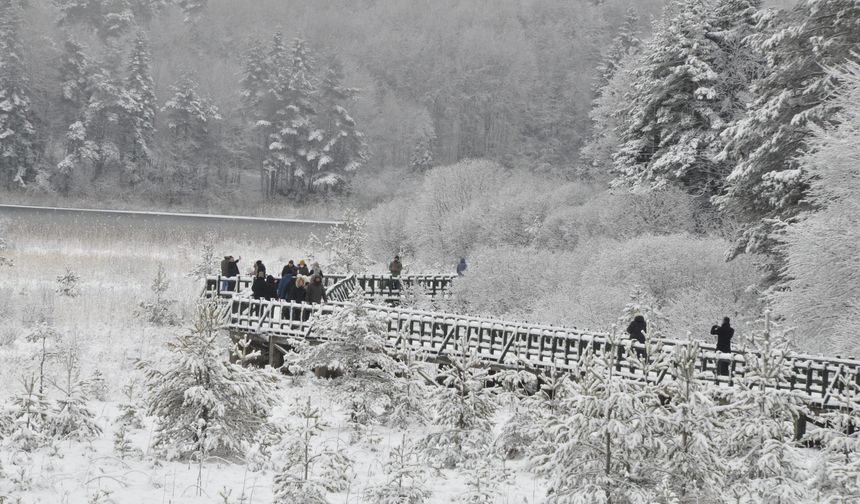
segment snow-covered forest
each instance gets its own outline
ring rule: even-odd
[[[860,503],[860,413],[854,357],[860,356],[856,322],[860,313],[860,13],[858,0],[439,0],[434,2],[391,0],[0,0],[0,203],[335,219],[342,225],[184,219],[0,210],[0,502],[389,503]],[[321,264],[324,273],[388,274],[393,256],[402,258],[402,274],[456,274],[448,295],[431,298],[413,285],[398,292],[398,304],[420,310],[591,330],[604,334],[620,352],[582,351],[572,372],[537,371],[522,364],[492,367],[469,350],[436,361],[402,337],[392,346],[387,321],[357,292],[337,311],[311,319],[316,340],[290,339],[283,367],[266,366],[258,335],[223,329],[227,298],[203,299],[205,276],[222,273],[227,255],[239,258],[240,273],[257,276],[259,258],[276,278],[289,260]],[[734,328],[731,344],[745,371],[723,381],[698,360],[725,316]],[[843,357],[816,403],[793,387],[800,353]],[[635,347],[625,329],[639,315],[647,321],[644,347]],[[618,358],[642,375],[662,378],[638,382],[621,372]]]

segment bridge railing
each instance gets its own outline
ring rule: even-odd
[[[328,274],[323,277],[323,283],[326,287],[330,288],[351,276],[355,278],[356,285],[364,291],[366,299],[371,301],[392,303],[400,300],[402,289],[415,286],[419,288],[428,296],[434,299],[446,297],[450,294],[450,288],[455,275],[407,275],[400,277],[394,277],[390,275],[350,274]],[[229,297],[252,288],[253,276],[242,275],[235,277],[223,277],[219,275],[211,275],[206,277],[202,296],[207,297]]]
[[[429,359],[444,359],[452,353],[460,352],[463,342],[489,366],[569,371],[574,370],[581,356],[589,349],[599,354],[613,353],[616,375],[637,380],[663,380],[667,374],[672,379],[672,370],[645,375],[634,359],[628,359],[626,350],[629,340],[614,341],[608,334],[537,324],[521,324],[503,320],[391,307],[382,305],[367,305],[368,312],[381,314],[387,321],[387,342],[392,348],[404,340]],[[313,333],[313,322],[321,315],[333,313],[348,304],[340,302],[313,305],[240,298],[232,299],[228,325],[231,329],[259,335],[268,341],[298,337],[314,340],[323,336]],[[769,387],[798,392],[813,403],[823,407],[840,407],[840,402],[834,396],[845,392],[849,383],[860,384],[859,361],[798,354],[790,356],[787,377]],[[746,368],[745,351],[736,351],[729,354],[718,353],[712,346],[702,344],[699,348],[697,375],[699,380],[713,382],[720,385],[733,385],[733,379],[745,376]],[[685,341],[667,339],[659,341],[662,352],[672,354],[676,346],[690,344]],[[731,376],[720,375],[717,371],[718,361],[729,361]],[[643,350],[643,345],[632,343],[633,350]]]

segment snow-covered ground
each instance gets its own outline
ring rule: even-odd
[[[2,268],[0,299],[0,403],[23,391],[22,379],[38,375],[40,344],[26,338],[41,321],[57,329],[58,339],[48,342],[45,391],[50,400],[61,395],[54,382],[61,382],[65,367],[63,358],[73,351],[78,357],[76,372],[84,379],[101,373],[105,382],[104,400],[88,402],[103,433],[91,441],[56,440],[28,454],[0,441],[0,495],[26,503],[212,503],[269,503],[273,497],[272,469],[254,470],[240,458],[209,458],[202,464],[163,460],[152,451],[153,419],[148,417],[143,428],[128,432],[133,454],[120,458],[113,443],[124,386],[137,381],[133,402],[141,405],[140,372],[134,367],[138,359],[156,361],[166,354],[165,344],[184,327],[151,325],[138,315],[140,303],[153,299],[151,284],[160,264],[170,284],[163,297],[174,300],[173,310],[180,320],[188,320],[202,287],[199,280],[186,275],[199,261],[201,246],[208,241],[216,243],[216,257],[229,253],[243,258],[242,271],[259,257],[274,269],[290,258],[308,257],[303,245],[307,237],[299,232],[292,236],[249,236],[240,225],[219,229],[215,237],[206,237],[206,231],[173,233],[168,229],[108,227],[103,221],[82,219],[66,223],[61,227],[49,219],[8,223],[6,237],[11,247],[4,253],[15,265]],[[365,488],[384,479],[384,468],[390,449],[404,438],[416,440],[426,429],[417,427],[401,431],[377,426],[371,438],[351,444],[344,411],[314,377],[298,381],[285,376],[274,418],[278,418],[295,399],[311,397],[330,422],[318,442],[341,446],[352,461],[347,490],[327,495],[332,503],[367,503]],[[524,467],[525,460],[504,462],[511,475],[500,488],[499,503],[537,503],[546,490]],[[434,470],[427,466],[424,471],[431,504],[452,502],[466,489],[463,475],[454,470]],[[80,278],[74,284],[80,295],[73,297],[58,294],[58,278],[70,271]]]

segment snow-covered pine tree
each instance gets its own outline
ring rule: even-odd
[[[421,449],[431,460],[450,468],[461,465],[466,461],[467,457],[476,453],[476,447],[492,446],[492,434],[493,416],[497,408],[497,402],[492,389],[488,388],[489,372],[480,359],[470,348],[467,340],[463,338],[458,344],[458,351],[450,355],[450,362],[442,368],[437,378],[444,386],[431,389],[432,396],[431,401],[435,413],[432,429],[420,442]]]
[[[240,81],[242,102],[246,115],[255,120],[263,118],[261,107],[265,96],[269,93],[272,68],[270,66],[262,44],[256,39],[252,39],[243,59],[242,66],[242,73]]]
[[[408,344],[408,339],[404,333],[398,348],[392,353],[402,366],[388,392],[389,397],[388,406],[385,416],[387,425],[404,430],[416,425],[424,425],[429,417],[427,402],[429,394],[422,371],[426,364],[421,358],[417,349]]]
[[[60,333],[56,329],[48,320],[39,320],[25,336],[25,340],[36,345],[35,356],[38,361],[38,391],[40,395],[44,396],[45,392],[44,386],[47,374],[46,367],[49,361],[58,354],[56,346],[61,337]]]
[[[653,496],[654,478],[660,476],[651,468],[661,451],[660,398],[657,387],[639,384],[620,377],[616,369],[619,345],[623,347],[621,340],[612,334],[607,340],[607,345],[596,354],[591,347],[581,356],[569,396],[562,401],[565,415],[547,426],[547,435],[553,439],[556,449],[532,458],[536,473],[548,478],[548,503],[586,502],[645,502]],[[628,360],[637,360],[629,344],[626,348]]]
[[[802,415],[809,415],[803,399],[776,385],[786,383],[791,372],[790,346],[782,331],[774,329],[766,311],[763,329],[753,332],[749,347],[744,350],[744,376],[735,380],[729,397],[732,407],[726,420],[726,435],[720,439],[724,457],[736,461],[729,466],[725,481],[732,498],[757,502],[805,502],[809,494],[803,467],[806,456],[793,439],[792,424]]]
[[[611,44],[603,55],[602,60],[597,67],[598,75],[594,85],[595,93],[599,96],[617,71],[622,60],[639,49],[642,43],[638,35],[640,30],[639,26],[640,22],[637,12],[629,7],[625,14],[624,20]]]
[[[14,418],[14,423],[6,441],[11,445],[22,451],[29,452],[41,446],[45,440],[44,430],[45,424],[48,419],[49,405],[43,394],[38,391],[35,377],[23,377],[21,381],[23,388],[23,392],[12,397],[12,414]]]
[[[47,426],[48,434],[56,438],[65,439],[86,440],[98,437],[103,431],[95,419],[95,414],[88,408],[84,387],[84,382],[77,380],[61,389],[63,395],[57,400]]]
[[[320,368],[341,372],[341,376],[329,381],[335,397],[348,408],[350,425],[360,433],[364,427],[378,422],[388,406],[389,393],[396,376],[404,369],[404,365],[396,360],[386,346],[388,325],[385,316],[370,311],[363,298],[363,294],[357,289],[349,305],[329,315],[321,316],[313,325],[310,337],[319,339],[320,343],[316,345],[305,345],[298,354],[290,358],[291,368],[309,370]]]
[[[32,179],[37,147],[33,113],[31,109],[29,93],[29,80],[23,58],[23,47],[19,33],[20,25],[20,2],[13,0],[0,0],[0,183],[6,188],[23,187]]]
[[[123,143],[129,147],[125,164],[125,175],[128,183],[133,186],[143,180],[145,167],[150,161],[154,134],[157,106],[153,79],[151,73],[151,59],[148,40],[144,32],[140,31],[136,36],[129,60],[124,93],[125,99],[123,103],[125,112],[121,125],[125,139]]]
[[[156,4],[150,0],[136,0],[132,2],[128,0],[52,0],[59,11],[57,22],[59,26],[64,27],[79,25],[95,33],[104,41],[111,39],[117,39],[129,31],[135,24],[135,12],[133,6],[142,7]]]
[[[119,134],[119,119],[124,113],[123,103],[125,99],[121,82],[117,81],[108,70],[93,63],[89,73],[87,93],[89,100],[80,126],[76,123],[71,124],[67,138],[67,150],[74,154],[70,161],[86,160],[92,169],[91,179],[95,181],[108,174],[113,173],[121,168],[122,152],[122,140]]]
[[[273,88],[274,115],[273,128],[268,148],[269,155],[266,161],[266,168],[273,174],[273,188],[284,194],[297,189],[303,194],[307,188],[312,188],[312,180],[315,165],[319,159],[323,138],[323,131],[315,125],[316,107],[314,103],[314,95],[317,91],[316,77],[314,71],[315,62],[305,40],[296,38],[289,53],[288,64],[276,66],[276,76]]]
[[[860,6],[855,0],[802,0],[787,11],[765,11],[759,15],[755,33],[748,38],[754,48],[762,52],[767,59],[768,71],[750,87],[752,99],[745,115],[734,121],[724,132],[725,148],[720,156],[734,167],[727,178],[727,191],[714,199],[718,206],[744,225],[734,247],[733,255],[748,252],[775,253],[777,246],[774,235],[781,222],[793,220],[799,213],[810,207],[806,197],[808,179],[797,155],[807,150],[814,125],[823,126],[835,120],[837,106],[832,92],[839,76],[823,70],[841,65],[847,60],[858,61],[856,48],[860,42],[860,31],[857,26],[860,15]],[[777,254],[772,265],[773,280],[783,266]]]
[[[842,404],[842,408],[827,411],[816,419],[820,427],[807,433],[804,439],[806,443],[819,447],[819,460],[808,466],[811,472],[808,482],[814,492],[814,497],[821,502],[848,502],[860,498],[860,387],[848,373],[838,373],[830,387],[834,401]]]
[[[62,115],[64,124],[71,124],[81,119],[83,112],[89,101],[88,90],[88,75],[90,68],[90,62],[85,52],[86,48],[75,39],[69,38],[64,42],[63,51],[60,61],[59,73],[61,94],[60,101],[62,108]]]
[[[280,443],[274,450],[276,463],[278,468],[274,477],[274,504],[291,504],[299,502],[313,504],[324,504],[328,502],[325,496],[326,491],[337,491],[346,488],[346,474],[351,462],[345,455],[343,450],[317,441],[328,424],[324,419],[321,410],[311,403],[310,396],[305,399],[297,399],[285,424],[285,433]]]
[[[188,277],[200,280],[209,275],[217,274],[219,262],[215,254],[215,244],[218,236],[213,232],[209,231],[203,237],[201,241],[199,260],[192,268],[187,275]]]
[[[135,389],[138,383],[134,378],[122,387],[122,398],[119,404],[119,414],[114,421],[117,425],[125,425],[127,429],[140,429],[144,427],[143,416],[140,411],[140,407],[138,398],[135,394]]]
[[[342,223],[331,228],[325,239],[325,243],[331,259],[329,266],[333,272],[348,273],[352,272],[361,273],[372,263],[366,252],[366,244],[367,240],[366,223],[356,210],[350,209],[345,212]]]
[[[369,487],[366,491],[366,497],[369,501],[380,504],[422,504],[428,500],[431,494],[426,485],[426,469],[419,459],[420,453],[409,441],[404,433],[400,444],[391,449],[384,467],[386,477],[384,482]]]
[[[725,469],[729,464],[721,455],[720,440],[724,434],[723,419],[716,402],[707,388],[699,378],[697,368],[699,364],[700,350],[698,342],[691,340],[683,344],[676,345],[672,360],[671,374],[675,379],[667,386],[666,395],[671,398],[666,406],[668,411],[664,422],[666,451],[661,454],[660,464],[666,475],[662,483],[666,490],[665,495],[673,494],[686,499],[694,499],[701,502],[721,493]]]
[[[481,447],[475,446],[467,446],[466,449],[475,452],[466,454],[466,461],[462,471],[466,481],[466,489],[458,498],[456,502],[466,504],[492,504],[498,502],[501,496],[501,485],[506,481],[508,474],[499,455],[491,450],[486,446]]]
[[[739,100],[738,93],[746,93],[746,85],[738,88],[737,81],[745,76],[747,84],[753,75],[728,76],[729,70],[747,67],[733,60],[747,54],[735,52],[735,47],[722,47],[714,33],[733,30],[751,34],[753,28],[752,9],[743,11],[743,15],[720,19],[721,26],[717,29],[714,11],[704,0],[674,0],[654,27],[654,36],[644,44],[641,60],[642,66],[635,72],[636,82],[630,96],[630,115],[619,130],[621,146],[614,158],[614,167],[618,174],[614,182],[616,186],[659,188],[670,184],[678,186],[694,194],[715,195],[721,190],[729,168],[727,163],[714,160],[722,148],[720,133],[728,121],[734,119],[735,109],[723,110],[724,104],[736,104]],[[729,86],[725,81],[730,77],[733,81]]]
[[[208,0],[176,0],[177,5],[179,6],[184,16],[183,20],[186,24],[195,25],[199,22],[202,16],[203,16],[208,5]]]
[[[56,292],[60,295],[73,298],[80,295],[80,278],[68,265],[64,274],[57,277],[57,284]]]
[[[197,308],[192,325],[187,332],[178,336],[169,346],[171,353],[163,362],[141,364],[145,374],[145,403],[148,414],[155,417],[157,423],[154,440],[155,447],[170,456],[187,457],[192,455],[205,458],[206,454],[219,453],[230,454],[241,453],[267,419],[276,401],[276,377],[272,374],[249,369],[225,361],[224,357],[226,349],[219,336],[221,323],[219,305],[215,303],[201,303]]]
[[[366,145],[363,134],[357,128],[356,123],[345,107],[353,99],[359,90],[344,87],[342,83],[344,77],[342,63],[336,58],[332,58],[328,63],[325,73],[320,83],[317,98],[319,104],[316,122],[324,133],[320,155],[314,162],[316,169],[311,179],[312,185],[330,190],[343,188],[346,177],[361,167],[366,162]]]
[[[796,222],[789,224],[780,239],[786,263],[783,273],[785,289],[774,293],[775,306],[778,312],[797,324],[800,334],[816,334],[804,343],[805,349],[853,355],[860,349],[856,335],[856,321],[860,315],[860,286],[855,280],[860,267],[860,173],[856,170],[860,162],[860,146],[856,140],[860,134],[860,63],[852,62],[832,71],[836,74],[832,79],[844,83],[832,104],[842,110],[833,117],[838,125],[822,129],[814,128],[809,151],[798,160],[807,177],[808,191],[806,200],[818,210],[802,213]]]
[[[150,288],[153,294],[152,300],[139,302],[139,308],[137,315],[153,325],[174,325],[178,324],[178,319],[176,315],[173,311],[174,300],[167,298],[166,294],[170,286],[170,282],[168,278],[163,263],[159,265]]]

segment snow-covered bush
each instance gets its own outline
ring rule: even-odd
[[[144,401],[148,415],[155,416],[157,423],[153,445],[168,456],[187,457],[192,455],[203,456],[212,453],[243,453],[246,446],[254,440],[257,432],[266,421],[276,401],[276,378],[273,374],[245,368],[225,361],[226,347],[220,336],[219,306],[215,303],[201,303],[197,308],[191,327],[169,344],[170,353],[163,362],[141,364],[145,374]]]
[[[450,362],[441,369],[437,378],[444,386],[431,389],[433,409],[435,413],[431,431],[418,443],[422,451],[432,460],[450,468],[463,464],[469,457],[476,454],[479,448],[492,445],[492,420],[497,407],[497,402],[492,389],[488,388],[489,372],[477,355],[468,348],[467,340],[459,341],[459,352],[451,356]]]
[[[427,501],[431,494],[426,484],[427,471],[420,459],[420,452],[408,441],[404,435],[400,444],[391,449],[384,467],[386,479],[381,483],[369,487],[366,491],[366,497],[368,501],[380,504],[421,504]]]
[[[140,302],[137,315],[153,325],[176,325],[180,322],[173,310],[173,306],[175,301],[166,297],[170,284],[163,264],[159,264],[156,274],[151,285],[151,290],[154,296],[149,300]]]
[[[860,348],[857,337],[856,322],[860,316],[860,284],[857,280],[857,273],[860,269],[860,174],[857,169],[860,164],[860,145],[857,141],[860,130],[860,64],[848,61],[843,68],[834,71],[831,77],[843,83],[837,95],[837,105],[843,109],[834,119],[835,126],[823,130],[815,129],[811,145],[800,159],[810,189],[807,199],[818,210],[802,214],[798,220],[788,225],[781,239],[787,262],[784,269],[785,287],[775,292],[776,309],[779,314],[789,318],[802,334],[821,335],[804,343],[813,351],[856,353]]]
[[[65,274],[57,276],[57,284],[56,292],[62,296],[71,297],[76,297],[80,295],[80,278],[71,268],[66,267]]]

